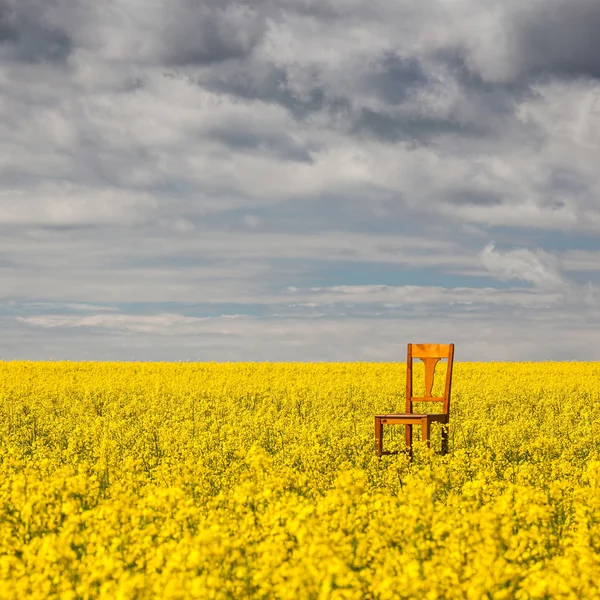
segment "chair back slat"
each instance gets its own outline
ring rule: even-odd
[[[433,387],[434,380],[435,374],[435,368],[440,359],[441,358],[427,357],[421,359],[425,366],[425,397],[430,398]]]
[[[454,344],[412,344],[412,357],[421,359],[426,358],[448,358],[450,350],[450,346]]]
[[[408,344],[407,351],[406,407],[406,413],[412,413],[412,406],[414,402],[443,402],[443,414],[449,414],[454,350],[454,344]],[[413,397],[413,360],[415,357],[423,361],[425,369],[425,397]],[[445,388],[443,397],[432,397],[432,393],[435,375],[435,370],[438,363],[441,359],[447,359],[447,366]]]

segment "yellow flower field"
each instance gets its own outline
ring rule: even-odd
[[[418,446],[412,464],[402,455],[375,458],[373,414],[404,409],[405,364],[276,364],[56,363],[0,362],[0,597],[5,598],[382,598],[597,598],[600,567],[600,365],[577,363],[456,363],[454,373],[449,455],[443,457]],[[403,429],[386,428],[386,448],[402,447]],[[439,444],[439,432],[433,429],[434,447]]]

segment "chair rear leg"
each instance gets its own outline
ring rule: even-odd
[[[421,424],[422,434],[422,440],[429,448],[430,444],[430,423],[427,419],[423,419]]]
[[[441,440],[441,454],[444,455],[448,454],[449,427],[448,423],[442,425]]]
[[[381,457],[383,452],[383,424],[381,418],[375,416],[375,438],[376,450],[377,456]]]
[[[412,425],[405,425],[405,439],[409,458],[412,458]]]

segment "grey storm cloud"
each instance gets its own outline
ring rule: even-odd
[[[52,20],[48,11],[41,6],[27,0],[1,0],[0,5],[0,57],[4,60],[13,60],[27,62],[49,61],[54,62],[65,62],[72,50],[72,41],[67,31],[58,23]]]
[[[194,348],[194,335],[214,335],[224,340],[218,357],[230,357],[233,331],[249,359],[255,335],[279,340],[263,356],[275,356],[288,337],[298,337],[307,346],[281,356],[351,356],[382,356],[376,340],[365,334],[380,315],[417,334],[416,315],[434,317],[449,335],[476,313],[482,332],[489,322],[514,319],[517,324],[500,328],[509,340],[534,321],[540,337],[566,307],[576,307],[562,323],[561,339],[577,328],[586,341],[600,331],[597,284],[600,280],[600,183],[596,158],[600,152],[600,10],[599,0],[500,0],[448,2],[369,0],[0,0],[0,324],[10,331],[13,346],[25,355],[37,339],[53,349],[55,340],[84,349],[88,329],[101,341],[121,330],[135,349],[144,348],[144,330],[155,342],[174,327],[184,348]],[[325,347],[313,315],[344,340],[342,354]],[[83,318],[71,308],[82,302],[94,308]],[[416,294],[430,295],[428,303],[411,302]],[[347,315],[356,320],[344,334]],[[384,335],[386,324],[373,328]]]
[[[248,27],[247,36],[230,33],[231,44],[214,40],[215,57],[221,48],[238,48],[240,61],[232,62],[215,70],[192,75],[199,86],[245,100],[256,100],[281,105],[297,119],[305,119],[315,113],[323,113],[345,133],[376,138],[389,143],[412,140],[426,143],[439,135],[459,134],[477,138],[495,133],[515,117],[516,103],[534,94],[532,86],[545,78],[599,77],[598,62],[600,55],[598,44],[599,5],[591,0],[565,1],[549,0],[528,4],[526,9],[515,3],[489,3],[497,8],[496,28],[502,30],[501,38],[486,30],[490,23],[463,24],[464,32],[450,18],[446,26],[449,31],[456,28],[456,35],[446,34],[423,41],[399,21],[397,36],[384,31],[382,44],[376,45],[366,54],[356,53],[348,39],[348,53],[333,62],[319,59],[319,52],[311,51],[312,60],[298,56],[285,62],[267,52],[254,52],[269,32],[281,28],[282,20],[293,30],[294,16],[301,15],[322,27],[325,36],[327,27],[350,30],[359,21],[366,30],[371,25],[385,23],[392,27],[406,12],[395,13],[389,3],[375,3],[368,10],[365,3],[354,3],[341,9],[333,2],[319,4],[298,2],[271,5],[270,19],[265,19],[266,9],[247,11]],[[444,18],[439,7],[425,4],[419,9],[415,29],[421,33]],[[214,28],[226,37],[227,28]],[[444,106],[440,106],[439,97],[447,97]],[[204,44],[211,44],[211,36],[206,36]],[[327,47],[327,38],[318,41]],[[455,22],[464,16],[456,14]]]
[[[600,43],[597,33],[600,23],[600,5],[594,0],[536,0],[526,3],[492,1],[479,5],[475,3],[456,9],[426,2],[416,8],[412,3],[356,2],[289,0],[284,2],[236,0],[172,1],[153,0],[140,4],[126,0],[103,7],[90,1],[74,4],[65,0],[3,0],[0,4],[0,42],[6,57],[21,60],[64,60],[78,44],[98,48],[107,44],[107,25],[120,23],[137,44],[130,58],[135,59],[145,54],[164,66],[199,66],[248,57],[268,38],[270,31],[284,24],[307,21],[331,28],[351,28],[359,24],[366,30],[375,25],[385,25],[399,32],[395,39],[383,27],[381,35],[389,40],[387,51],[382,52],[364,82],[388,104],[401,103],[412,88],[425,84],[429,78],[418,58],[426,57],[430,60],[463,60],[475,75],[486,62],[502,55],[515,79],[536,77],[539,73],[600,77]],[[486,28],[489,24],[475,20],[478,12],[491,13],[504,36],[494,38]],[[439,28],[440,22],[449,29],[456,28],[456,35],[448,33],[422,41],[428,27]],[[475,18],[462,29],[456,23],[470,13]],[[265,77],[267,85],[272,76],[279,82],[286,76],[279,72]],[[325,51],[331,41],[324,38],[320,41]],[[402,56],[395,55],[394,49],[402,49]]]
[[[600,38],[598,34],[600,27],[600,3],[594,0],[575,0],[569,3],[562,0],[535,1],[530,8],[526,2],[515,18],[514,25],[514,35],[516,43],[517,64],[516,72],[522,76],[531,77],[540,74],[556,74],[566,76],[584,76],[600,78]]]
[[[282,132],[264,132],[245,129],[241,123],[232,123],[225,126],[217,127],[210,131],[209,137],[237,150],[258,153],[265,153],[274,155],[286,160],[310,163],[312,162],[311,151],[307,145],[298,143],[289,136]]]
[[[267,21],[265,12],[252,3],[247,3],[218,0],[199,2],[191,0],[170,3],[167,7],[162,32],[164,51],[164,58],[168,64],[179,66],[202,65],[233,59],[239,59],[247,56],[262,39],[266,31]]]
[[[323,73],[319,67],[310,66],[304,70],[306,75],[304,84],[301,90],[296,90],[290,82],[291,77],[287,69],[264,61],[244,61],[246,62],[224,66],[218,71],[205,74],[195,80],[198,85],[219,93],[227,94],[242,99],[278,104],[288,110],[296,119],[302,119],[313,113],[322,111],[347,114],[350,107],[348,99],[341,96],[331,95],[327,87],[318,81]]]
[[[99,54],[116,54],[125,63],[141,63],[187,72],[199,86],[236,97],[280,104],[298,119],[322,110],[346,127],[346,132],[367,133],[390,142],[461,131],[466,135],[486,135],[496,122],[513,116],[515,98],[522,97],[541,75],[600,77],[600,5],[594,0],[538,0],[527,4],[492,2],[486,4],[495,15],[494,25],[476,16],[486,9],[475,4],[463,13],[431,3],[414,8],[408,3],[392,4],[380,1],[375,3],[292,0],[286,2],[215,0],[200,2],[150,0],[142,6],[127,0],[105,6],[84,1],[75,8],[68,1],[3,0],[0,6],[0,50],[4,59],[30,61],[64,61],[81,47]],[[274,33],[284,29],[300,39],[307,30],[305,44],[311,44],[310,31],[326,34],[329,27],[348,47],[347,56],[323,61],[314,47],[307,53],[312,59],[300,55],[286,61],[265,49]],[[356,53],[349,34],[344,42],[344,30],[351,31],[359,26],[382,38],[370,51]],[[457,100],[441,109],[432,100],[432,96],[455,93]],[[326,55],[328,43],[336,43],[322,36],[318,41]],[[473,23],[463,23],[464,16],[473,13]],[[435,35],[445,25],[446,32]],[[196,71],[212,65],[214,69]]]
[[[481,191],[474,189],[465,188],[461,189],[450,190],[446,195],[447,201],[453,204],[461,206],[466,205],[481,205],[485,206],[502,205],[502,196],[500,192],[492,192],[487,190]]]

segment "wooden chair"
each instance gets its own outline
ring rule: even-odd
[[[385,454],[396,454],[396,452],[384,452],[383,447],[383,425],[404,425],[406,442],[410,457],[412,454],[412,425],[421,425],[422,439],[426,444],[430,445],[430,437],[431,423],[437,422],[442,424],[442,454],[446,454],[448,450],[448,430],[454,348],[454,344],[408,344],[407,353],[406,404],[406,412],[399,414],[381,414],[375,415],[375,431],[376,451],[378,456]],[[436,366],[440,359],[448,359],[444,397],[431,397]],[[421,359],[425,367],[425,397],[413,397],[413,359]],[[413,402],[443,402],[443,408],[442,413],[434,414],[413,414],[412,409]]]

